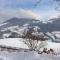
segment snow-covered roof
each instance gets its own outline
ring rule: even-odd
[[[3,46],[10,47],[14,48],[15,47],[19,49],[19,48],[28,49],[29,49],[27,45],[25,44],[24,43],[22,38],[6,38],[4,39],[0,39],[0,45]]]

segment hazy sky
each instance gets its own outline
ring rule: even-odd
[[[26,17],[30,18],[34,18],[38,19],[49,18],[57,17],[59,14],[59,12],[55,10],[55,4],[56,6],[55,2],[54,4],[52,0],[41,0],[41,1],[35,8],[34,4],[35,6],[37,1],[38,2],[40,0],[0,0],[0,21],[10,19],[8,18],[15,17],[20,17],[18,18],[23,17],[24,17],[28,18]]]

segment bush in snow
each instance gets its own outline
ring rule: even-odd
[[[34,29],[29,29],[26,33],[24,30],[24,36],[23,37],[27,39],[24,41],[26,45],[27,44],[30,49],[33,50],[39,50],[41,47],[46,45],[46,41],[47,39],[42,32],[35,31]],[[40,43],[39,44],[39,42],[40,42]]]

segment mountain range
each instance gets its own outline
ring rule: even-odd
[[[38,32],[39,31],[45,33],[50,36],[51,33],[52,34],[54,35],[54,38],[57,38],[55,34],[52,33],[53,31],[55,33],[57,31],[59,34],[60,32],[60,18],[57,18],[49,19],[47,23],[44,23],[39,20],[33,19],[22,18],[18,18],[14,17],[15,18],[12,18],[6,21],[1,24],[0,25],[0,30],[3,31],[4,30],[3,34],[4,32],[6,35],[6,32],[9,32],[7,31],[11,32],[11,31],[14,32],[15,31],[16,32],[17,31],[22,32],[23,29],[27,29],[28,27],[32,28],[36,28]],[[50,34],[47,33],[48,31]],[[49,22],[50,21],[52,22]],[[0,34],[1,34],[1,33],[0,32]],[[9,31],[9,30],[10,30],[10,31]]]

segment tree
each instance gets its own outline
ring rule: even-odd
[[[46,45],[45,43],[47,42],[45,42],[47,40],[47,38],[45,38],[44,34],[42,32],[34,31],[33,27],[31,30],[30,29],[27,31],[27,33],[24,33],[25,35],[24,35],[24,38],[26,38],[26,40],[24,41],[26,45],[26,43],[31,50],[39,50],[43,46]],[[42,43],[38,44],[39,42],[40,41]],[[24,32],[25,32],[25,31]]]

